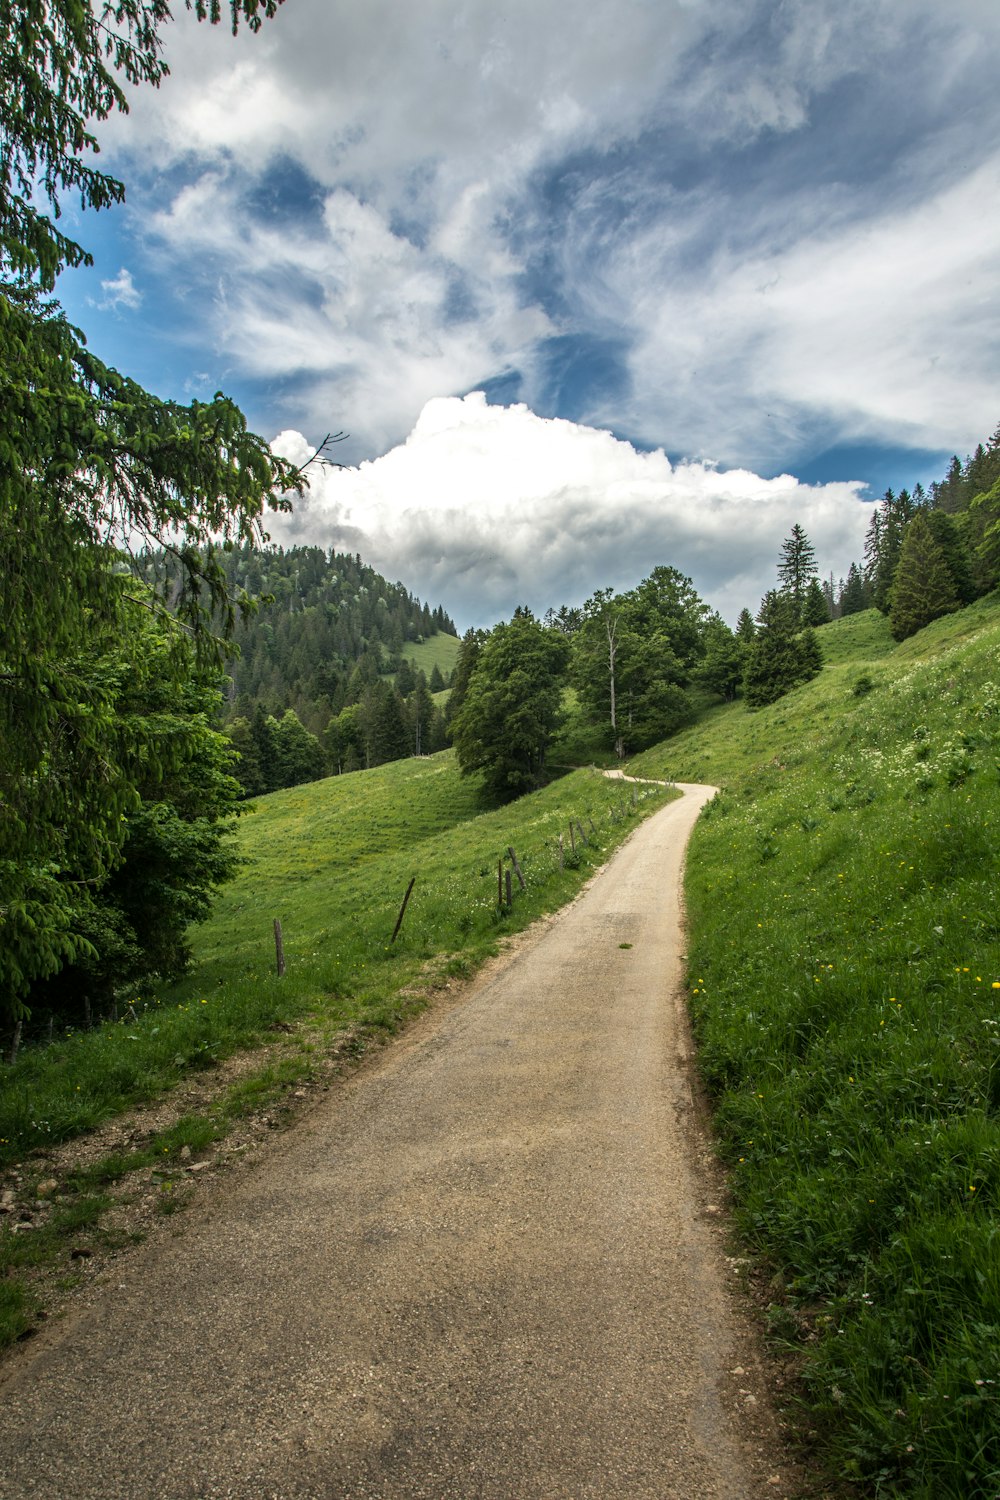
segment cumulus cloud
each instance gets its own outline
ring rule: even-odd
[[[825,573],[845,574],[851,561],[860,559],[870,509],[859,500],[857,484],[806,486],[789,476],[768,480],[744,470],[722,471],[701,463],[672,464],[662,451],[642,452],[608,433],[560,419],[542,419],[523,405],[500,407],[477,394],[428,401],[406,441],[380,458],[350,470],[314,469],[309,490],[292,515],[271,521],[272,538],[283,544],[310,544],[357,552],[390,579],[401,578],[424,599],[445,605],[461,627],[492,624],[524,603],[540,614],[551,605],[580,603],[599,587],[629,588],[661,563],[690,575],[703,598],[732,622],[744,605],[755,611],[765,590],[774,586],[779,547],[795,522],[805,526]],[[301,464],[311,455],[304,436],[287,430],[272,445],[285,456]]]
[[[115,278],[101,280],[102,297],[97,305],[103,311],[135,310],[142,304],[142,294],[135,285],[132,274],[127,268],[122,267]]]

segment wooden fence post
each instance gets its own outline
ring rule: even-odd
[[[511,872],[509,869],[505,872],[506,894],[506,903],[508,908],[512,907],[512,885]]]
[[[283,943],[282,926],[279,919],[274,919],[274,934],[276,953],[276,964],[278,977],[282,977],[285,972],[285,960],[283,948]]]
[[[401,926],[405,912],[415,881],[415,876],[411,878],[407,888],[391,939],[390,944],[394,943]]]
[[[577,824],[577,828],[580,838],[584,845],[589,844],[581,822],[578,819]]]
[[[527,889],[526,882],[522,872],[515,853],[512,846],[508,846],[508,851],[522,891]]]
[[[569,829],[571,845],[571,852],[575,855],[575,840],[572,820],[569,821]]]

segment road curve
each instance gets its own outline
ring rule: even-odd
[[[0,1497],[9,1500],[454,1500],[734,1500],[778,1493],[744,1443],[728,1373],[737,1357],[718,1241],[693,1156],[680,986],[680,878],[687,835],[711,788],[683,785],[684,797],[647,819],[587,890],[456,1007],[422,1025],[329,1095],[318,1109],[186,1224],[178,1239],[130,1258],[92,1305],[35,1341],[9,1369],[0,1388]]]

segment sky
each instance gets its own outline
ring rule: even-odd
[[[507,0],[365,0],[288,0],[256,36],[200,25],[180,7],[163,34],[171,75],[158,90],[132,91],[130,113],[100,125],[101,165],[127,183],[126,204],[96,216],[64,205],[63,225],[94,253],[94,267],[63,274],[57,294],[98,354],[161,395],[186,401],[226,390],[281,453],[305,461],[330,431],[350,434],[333,452],[344,469],[313,467],[308,497],[269,527],[275,542],[351,549],[466,627],[583,600],[600,587],[629,588],[660,563],[676,566],[729,622],[773,585],[780,544],[797,521],[812,539],[824,577],[860,560],[872,502],[885,489],[931,483],[1000,422],[1000,7],[995,0]]]

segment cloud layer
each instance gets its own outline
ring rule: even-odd
[[[409,8],[390,0],[293,0],[254,38],[198,26],[182,12],[168,34],[172,77],[161,90],[136,93],[131,117],[107,127],[104,152],[132,185],[135,292],[161,288],[165,344],[246,400],[258,425],[292,425],[314,436],[346,426],[356,460],[400,443],[429,399],[479,388],[679,454],[775,472],[833,444],[866,442],[965,451],[995,425],[1000,318],[994,293],[1000,262],[1000,218],[992,211],[1000,175],[1000,7],[978,0],[814,0],[808,7],[750,0],[596,0],[572,16],[554,0],[512,0],[502,7],[440,0]]]
[[[609,434],[561,419],[542,419],[523,405],[492,407],[479,392],[463,398],[438,398],[428,402],[404,444],[354,470],[313,469],[310,489],[291,517],[275,517],[270,528],[275,542],[311,544],[357,552],[392,580],[398,577],[433,605],[443,601],[461,628],[491,625],[525,603],[540,615],[550,606],[580,603],[599,587],[629,588],[661,563],[690,575],[702,597],[733,623],[743,605],[755,611],[765,590],[773,586],[780,544],[796,521],[806,528],[824,572],[844,576],[851,561],[860,559],[870,508],[860,502],[855,484],[804,485],[787,475],[768,481],[746,471],[721,471],[699,463],[672,464],[662,451],[640,452]],[[283,455],[302,464],[311,454],[305,437],[289,430],[274,445]]]

